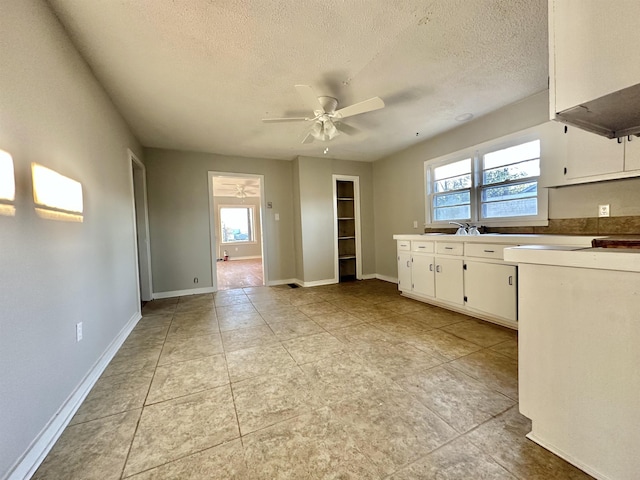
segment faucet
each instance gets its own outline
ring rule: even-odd
[[[456,231],[456,235],[467,235],[469,234],[467,229],[471,226],[467,223],[463,224],[457,222],[451,221],[447,223],[456,225],[460,228]]]

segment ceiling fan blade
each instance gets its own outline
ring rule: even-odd
[[[354,127],[341,122],[333,122],[336,127],[340,132],[350,136],[360,133],[360,130]]]
[[[385,106],[383,100],[378,97],[374,97],[369,99],[338,110],[334,113],[333,117],[338,119],[340,118],[344,118],[364,113],[380,109]]]
[[[314,138],[311,132],[309,132],[302,141],[301,143],[304,144],[308,144],[313,142],[314,140]]]
[[[318,99],[318,98],[311,86],[305,85],[295,85],[295,87],[301,97],[306,104],[310,108],[315,112],[313,113],[317,115],[319,114],[316,112],[325,113],[324,107],[323,106]]]
[[[268,123],[287,122],[306,121],[310,120],[309,118],[305,117],[287,117],[283,118],[266,118],[262,119],[263,122]]]

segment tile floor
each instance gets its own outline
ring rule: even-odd
[[[523,437],[531,425],[517,410],[517,345],[516,332],[399,296],[394,285],[374,280],[313,288],[255,287],[150,302],[143,310],[143,317],[104,373],[33,478],[40,479],[296,479],[586,479],[590,477]]]
[[[218,290],[224,290],[249,287],[254,286],[263,286],[263,281],[262,258],[255,259],[246,259],[240,260],[220,261],[216,263],[217,279],[217,286]]]

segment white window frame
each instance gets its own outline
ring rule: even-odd
[[[218,216],[219,222],[218,229],[220,237],[220,244],[225,246],[230,245],[248,245],[257,243],[256,236],[256,229],[255,225],[256,217],[256,209],[255,205],[233,204],[228,205],[218,205]],[[250,209],[251,215],[250,235],[250,239],[246,241],[238,241],[226,242],[223,240],[224,236],[222,229],[222,221],[221,210],[224,208],[234,208],[238,209],[241,208]]]
[[[544,143],[545,139],[537,127],[528,130],[470,147],[450,154],[425,161],[424,166],[425,190],[425,226],[430,227],[443,227],[452,228],[448,221],[437,221],[433,219],[433,200],[434,196],[433,187],[433,169],[443,165],[470,158],[471,162],[472,182],[470,204],[470,218],[462,220],[450,220],[459,222],[491,227],[540,226],[548,225],[548,189],[541,185],[541,179],[543,164],[543,156],[546,151]],[[483,167],[483,155],[531,141],[540,140],[540,162],[541,176],[529,178],[538,182],[537,203],[538,211],[537,215],[494,218],[481,218],[481,194]]]

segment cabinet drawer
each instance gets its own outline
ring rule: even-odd
[[[440,254],[455,255],[463,255],[464,251],[464,244],[461,242],[437,242],[436,247],[436,253]]]
[[[404,241],[398,241],[397,243],[397,247],[398,251],[410,251],[411,249],[411,242],[407,240],[402,240]]]
[[[412,243],[411,241],[412,247],[411,249],[413,252],[432,253],[434,252],[434,242],[432,242],[413,241]]]
[[[498,259],[503,260],[503,249],[511,247],[514,245],[494,244],[472,243],[468,243],[465,248],[466,256],[471,257],[476,257]]]

